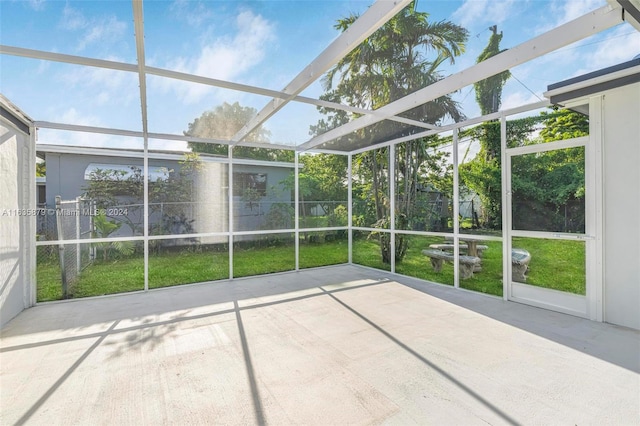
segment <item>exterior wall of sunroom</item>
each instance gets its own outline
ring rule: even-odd
[[[31,201],[35,198],[35,162],[34,141],[30,133],[29,122],[9,105],[0,105],[2,116],[0,120],[0,281],[0,328],[23,310],[33,304],[32,295],[35,274],[33,269],[34,253],[34,216],[27,216],[34,206]]]
[[[603,143],[603,162],[604,174],[603,178],[604,210],[603,234],[604,238],[604,317],[607,322],[640,329],[640,222],[637,217],[640,210],[640,119],[640,82],[603,93],[597,99],[602,103],[603,119],[602,123]]]

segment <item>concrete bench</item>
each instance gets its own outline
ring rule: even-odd
[[[429,247],[433,249],[447,251],[453,251],[454,249],[454,244],[446,243],[442,244],[431,244]],[[478,255],[478,257],[482,257],[482,254],[484,250],[488,249],[488,245],[477,245],[476,247]],[[468,245],[466,244],[460,244],[460,249],[462,250],[466,250],[468,249]]]
[[[429,257],[435,272],[441,272],[443,262],[454,263],[454,255],[441,250],[432,249],[422,250],[422,254]],[[460,274],[463,280],[473,277],[474,268],[482,262],[479,257],[459,255]]]
[[[528,265],[531,259],[531,255],[527,250],[516,248],[512,248],[512,280],[518,282],[526,282],[527,277],[525,275],[528,269]]]

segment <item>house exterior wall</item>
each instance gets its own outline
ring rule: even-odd
[[[185,207],[193,229],[190,233],[228,233],[229,198],[228,193],[229,182],[227,163],[203,161],[194,182],[194,199],[192,204]],[[55,198],[58,194],[64,200],[72,200],[83,194],[88,183],[85,179],[85,171],[90,163],[105,164],[143,166],[142,159],[138,158],[94,155],[46,152],[46,199],[48,208],[55,208]],[[234,196],[234,231],[249,231],[265,229],[266,218],[272,206],[277,203],[292,203],[291,191],[282,187],[281,182],[293,173],[293,169],[279,166],[240,164],[234,164],[233,173],[261,173],[267,176],[267,194],[259,199],[258,205],[248,206],[241,196]],[[180,169],[178,160],[161,160],[149,158],[149,166],[164,167],[178,173]],[[229,238],[225,235],[198,237],[202,244],[227,243]],[[129,236],[133,233],[126,225],[109,236]],[[153,224],[161,220],[161,214],[150,212],[149,222]],[[142,223],[141,209],[137,215],[132,221]],[[237,236],[237,240],[252,239],[252,236]],[[294,227],[292,222],[289,227]]]
[[[256,206],[251,206],[243,200],[242,196],[233,196],[234,208],[234,231],[249,231],[265,229],[267,216],[274,205],[279,203],[290,204],[292,203],[291,191],[283,188],[281,184],[286,179],[293,173],[293,169],[276,168],[268,168],[246,165],[234,165],[233,169],[234,173],[267,173],[267,183],[266,181],[267,192],[266,196],[262,197]],[[283,227],[294,228],[293,222],[287,226],[283,224],[274,229],[285,228]],[[238,237],[237,240],[243,239]]]
[[[35,168],[32,164],[33,144],[31,137],[15,128],[11,123],[1,120],[0,126],[0,286],[0,328],[23,310],[32,304],[32,291],[31,286],[33,275],[32,265],[34,248],[33,243],[34,236],[33,217],[19,214],[19,210],[26,211],[34,209],[35,197],[34,191],[35,187]]]
[[[640,222],[638,215],[640,208],[640,84],[636,83],[606,93],[603,97],[603,139],[604,143],[603,162],[604,177],[603,181],[604,217],[604,321],[633,328],[640,329]]]
[[[78,154],[46,152],[46,200],[47,208],[51,209],[55,208],[55,196],[61,196],[62,200],[73,200],[77,197],[82,196],[89,182],[85,180],[85,172],[90,163],[104,164],[127,165],[143,167],[143,160],[139,158]],[[165,167],[169,169],[179,169],[178,161],[169,160],[149,160],[149,166]],[[132,231],[126,226],[122,226],[119,230],[110,235],[111,237],[132,236]],[[129,213],[132,222],[142,225],[142,206],[133,213]],[[46,220],[55,219],[55,216],[47,216]],[[47,236],[47,239],[56,238],[53,236]],[[49,224],[49,229],[56,225]],[[123,203],[127,202],[123,198]],[[130,208],[130,212],[135,210]]]
[[[48,152],[46,155],[46,200],[47,206],[51,207],[55,206],[55,199],[56,195],[61,195],[63,200],[70,200],[82,195],[88,183],[84,178],[87,167],[90,163],[124,165],[131,165],[143,168],[143,160],[139,158],[129,158],[94,155],[86,155],[62,153],[54,153]],[[164,160],[150,160],[148,165],[153,166],[166,167],[169,169],[179,169],[178,161]]]

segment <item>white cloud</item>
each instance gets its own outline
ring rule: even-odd
[[[585,63],[589,65],[589,70],[597,69],[613,65],[631,60],[635,55],[640,54],[640,33],[636,31],[629,25],[623,25],[614,29],[610,36],[607,36],[605,40],[597,45],[597,49],[589,51],[585,59]]]
[[[628,25],[621,25],[601,34],[584,40],[576,44],[544,56],[529,65],[535,69],[543,70],[538,76],[549,74],[555,70],[554,80],[546,83],[552,83],[628,61],[640,52],[640,34]]]
[[[66,4],[63,10],[63,14],[59,26],[64,29],[72,31],[82,30],[88,26],[88,21],[80,11],[71,7],[69,4]]]
[[[125,34],[127,26],[124,22],[120,21],[114,16],[110,16],[99,22],[94,20],[89,29],[85,33],[83,38],[78,42],[78,50],[83,50],[88,46],[92,44],[105,42],[109,44],[113,41],[118,39]]]
[[[45,74],[49,70],[51,66],[51,62],[49,61],[42,60],[38,62],[38,66],[36,72],[36,74],[41,75]]]
[[[90,116],[85,114],[81,114],[74,108],[72,107],[60,112],[56,115],[54,119],[56,122],[73,124],[78,125],[101,127],[104,127],[104,123],[96,116]]]
[[[502,101],[501,110],[505,110],[540,101],[540,99],[531,93],[523,91],[516,91],[503,96]]]
[[[28,0],[28,4],[33,10],[38,11],[42,10],[44,9],[46,0]]]
[[[252,69],[264,60],[266,49],[275,38],[274,25],[261,16],[247,10],[238,14],[235,24],[237,31],[233,37],[221,37],[203,45],[196,55],[189,57],[178,57],[166,66],[167,68],[187,73],[218,79],[232,81],[247,71]],[[183,102],[190,104],[200,101],[203,97],[212,93],[215,89],[207,85],[193,84],[169,80],[165,80],[158,86],[163,92],[174,91]]]
[[[128,105],[131,101],[139,99],[139,94],[137,76],[134,74],[115,70],[91,67],[76,67],[72,69],[65,69],[64,72],[59,74],[60,81],[70,88],[80,88],[85,95],[90,95],[91,102],[97,105],[101,105],[111,101],[116,102],[120,105]],[[118,59],[110,58],[113,61]]]
[[[516,0],[465,0],[461,6],[452,14],[450,19],[463,27],[475,29],[482,25],[491,25],[503,23],[509,16],[514,14],[514,7],[517,3]]]
[[[126,23],[118,20],[115,16],[96,17],[88,18],[79,10],[72,7],[67,3],[63,10],[62,18],[59,23],[59,27],[65,30],[80,33],[76,47],[77,51],[83,51],[88,47],[94,45],[109,45],[118,40],[125,35],[127,27]]]
[[[204,3],[198,1],[176,0],[171,5],[169,9],[172,14],[177,18],[185,22],[190,26],[197,27],[212,19],[214,15],[212,11],[207,8]]]
[[[537,29],[536,34],[541,34],[586,14],[607,4],[606,0],[554,0],[548,4],[548,13],[545,15],[552,19],[549,19]]]
[[[553,16],[561,16],[556,22],[556,26],[570,21],[607,4],[605,0],[584,0],[576,1],[560,0],[560,8],[561,14]]]

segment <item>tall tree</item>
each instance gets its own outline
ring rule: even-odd
[[[43,160],[42,162],[36,162],[36,177],[46,177],[46,164]]]
[[[257,109],[250,107],[243,107],[237,102],[230,104],[225,102],[213,109],[205,112],[188,125],[188,129],[184,131],[184,135],[196,138],[207,138],[225,140],[229,140],[247,123],[257,114]],[[272,149],[237,146],[233,149],[235,157],[270,160],[293,161],[293,151],[277,150]],[[228,152],[228,145],[191,141],[188,146],[195,152],[222,155],[226,156]],[[258,142],[268,144],[271,135],[270,131],[262,126],[260,126],[244,139],[249,142]]]
[[[484,212],[483,222],[490,227],[497,228],[501,227],[501,173],[500,154],[501,138],[499,122],[492,120],[481,125],[474,129],[472,136],[480,142],[480,151],[474,159],[460,168],[461,183],[480,196]],[[502,89],[511,75],[508,70],[490,77],[474,84],[476,100],[483,116],[498,111],[501,105]],[[497,25],[490,27],[492,32],[487,45],[478,57],[476,62],[480,63],[502,52],[500,48],[500,43],[503,37],[503,32],[497,33]]]
[[[567,232],[585,232],[585,151],[583,147],[572,148],[548,151],[542,154],[514,157],[512,161],[512,187],[514,203],[513,222],[516,229],[526,229]],[[538,123],[542,122],[543,128],[530,126],[530,135],[535,135],[535,130],[539,129],[538,136],[532,136],[524,143],[547,143],[589,135],[589,126],[588,117],[570,110],[554,107],[551,111],[544,111],[535,119]]]
[[[438,69],[446,60],[453,64],[455,57],[464,52],[468,34],[465,29],[447,21],[429,22],[429,13],[416,11],[416,3],[412,2],[336,64],[322,79],[326,92],[322,98],[364,108],[376,109],[443,78]],[[389,220],[389,197],[388,156],[386,148],[379,148],[359,156],[355,164],[356,172],[367,176],[371,182],[369,196],[375,210],[376,226],[387,228]],[[411,192],[415,193],[419,171],[427,159],[427,140],[421,139],[404,144],[396,178],[400,181],[410,180],[408,192],[396,202],[399,217],[410,216],[413,206]],[[437,124],[448,118],[458,121],[463,117],[456,102],[449,96],[444,96],[406,112],[403,116],[433,124]],[[382,122],[361,130],[346,138],[371,145],[386,140],[411,134],[416,130],[395,122]],[[322,132],[346,122],[353,117],[343,112],[331,112],[320,108],[327,116],[311,129],[315,132]],[[387,234],[380,234],[382,260],[388,264],[391,260],[390,243]],[[401,261],[407,248],[407,241],[400,237],[396,241],[395,260]],[[359,16],[352,15],[337,22],[336,29],[346,31]]]
[[[501,100],[502,90],[506,82],[511,76],[510,72],[507,70],[473,84],[476,95],[476,101],[480,108],[482,116],[498,111],[501,105]],[[503,33],[498,34],[496,25],[489,28],[492,32],[487,45],[478,57],[476,62],[480,63],[504,51],[500,49],[500,43],[503,37]]]

